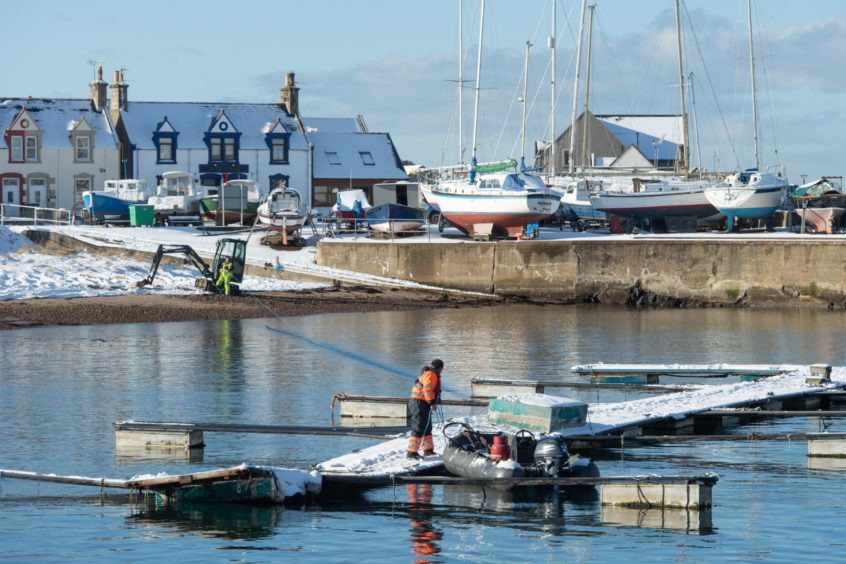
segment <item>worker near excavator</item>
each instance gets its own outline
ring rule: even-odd
[[[441,374],[444,367],[444,362],[436,358],[428,365],[424,366],[412,389],[408,405],[411,424],[411,434],[407,449],[407,459],[421,459],[419,452],[422,445],[423,456],[431,456],[435,454],[432,433],[432,424],[431,417],[440,402],[441,388]]]
[[[219,289],[222,283],[226,297],[230,295],[230,284],[233,273],[233,266],[230,257],[224,257],[224,261],[220,267],[218,279],[215,284]]]

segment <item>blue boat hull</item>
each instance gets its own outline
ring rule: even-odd
[[[105,216],[119,216],[120,219],[129,219],[129,205],[141,202],[128,202],[106,194],[95,192],[88,192],[83,195],[83,203],[86,210],[97,219],[103,220]]]
[[[606,213],[597,210],[591,205],[568,204],[564,204],[563,207],[568,216],[583,220],[595,220],[602,221],[606,220]]]
[[[366,210],[366,215],[367,221],[371,229],[379,231],[391,231],[393,232],[415,230],[423,226],[424,222],[423,210],[399,204],[387,203],[381,205],[372,207]]]

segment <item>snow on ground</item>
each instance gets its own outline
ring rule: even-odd
[[[135,284],[149,273],[150,262],[114,257],[105,258],[101,255],[83,252],[58,255],[37,252],[29,239],[6,227],[0,227],[0,301],[30,298],[57,298],[155,294],[186,295],[202,294],[194,285],[195,280],[200,274],[194,266],[175,264],[161,264],[153,285],[138,289]],[[327,284],[299,282],[271,277],[245,276],[241,287],[245,292],[298,290],[322,287]],[[159,244],[150,242],[145,250],[155,250]],[[210,247],[213,253],[215,242]]]

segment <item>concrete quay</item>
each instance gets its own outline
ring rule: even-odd
[[[601,303],[653,307],[800,307],[846,309],[846,239],[775,237],[737,238],[586,238],[539,241],[451,242],[422,242],[322,241],[318,243],[317,265],[450,288],[563,303]]]

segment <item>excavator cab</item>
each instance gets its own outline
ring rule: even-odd
[[[211,267],[205,262],[193,248],[187,245],[160,245],[154,256],[148,276],[136,284],[139,288],[153,283],[156,274],[162,258],[166,254],[184,254],[187,261],[194,265],[200,272],[202,277],[195,280],[195,287],[208,292],[222,292],[215,284],[220,274],[220,269],[225,259],[229,258],[233,266],[233,273],[230,282],[230,292],[236,296],[240,291],[239,287],[243,279],[246,257],[246,241],[238,239],[222,239],[217,242],[216,252]]]
[[[211,271],[216,281],[225,258],[229,258],[233,266],[233,272],[230,285],[238,286],[242,283],[245,268],[246,254],[246,241],[238,239],[222,239],[218,241],[215,255],[213,261]]]

